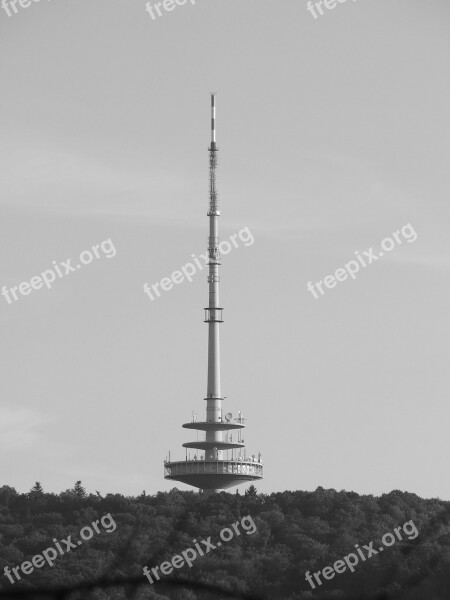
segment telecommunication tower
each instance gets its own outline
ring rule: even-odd
[[[191,422],[183,424],[183,428],[201,431],[203,439],[182,444],[186,451],[185,461],[171,461],[170,455],[164,462],[164,479],[178,481],[199,488],[209,494],[247,482],[263,479],[263,466],[260,454],[247,457],[242,432],[245,426],[242,414],[238,411],[238,417],[233,419],[232,413],[223,414],[220,375],[220,348],[219,327],[223,320],[223,310],[220,306],[219,297],[219,269],[220,263],[218,219],[220,215],[216,181],[217,153],[215,121],[216,113],[215,93],[211,97],[211,143],[209,149],[209,206],[208,271],[209,302],[205,312],[205,321],[208,325],[208,367],[206,405],[206,421],[198,421],[195,412]],[[191,456],[187,449],[193,449],[201,451]]]

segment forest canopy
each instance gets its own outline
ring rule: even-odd
[[[449,570],[450,558],[450,503],[437,499],[422,499],[414,494],[396,490],[378,497],[320,488],[313,492],[288,491],[267,495],[259,493],[253,486],[243,495],[224,492],[207,497],[195,492],[174,490],[129,498],[119,494],[87,493],[79,480],[72,489],[59,494],[47,493],[38,481],[28,493],[20,493],[6,485],[0,488],[0,590],[5,598],[11,591],[73,586],[102,579],[142,578],[142,582],[134,598],[189,600],[226,597],[218,591],[213,594],[196,589],[169,588],[158,583],[152,586],[143,574],[143,566],[157,567],[202,540],[218,540],[222,529],[249,516],[256,528],[251,535],[244,531],[203,556],[198,556],[191,568],[186,564],[161,581],[179,577],[228,590],[239,597],[246,593],[262,599],[298,600],[357,599],[447,600],[450,596]],[[360,560],[354,569],[331,575],[325,568],[371,544],[378,549],[388,538],[384,552]],[[116,600],[128,597],[127,588],[120,586],[97,591],[89,597]],[[51,547],[56,555],[50,566],[47,562],[33,569],[32,559]],[[406,536],[399,528],[411,521],[419,534]],[[310,584],[304,575],[327,572],[330,579],[321,575]],[[19,568],[20,580],[14,576],[13,567]],[[86,598],[82,593],[74,593],[71,598]]]

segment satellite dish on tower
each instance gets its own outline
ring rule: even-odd
[[[226,413],[225,418],[228,423],[232,418],[232,413]]]

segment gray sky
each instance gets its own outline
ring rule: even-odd
[[[163,457],[184,458],[181,443],[195,438],[180,425],[205,411],[207,331],[202,310],[208,300],[205,270],[152,302],[143,292],[143,284],[158,282],[205,250],[207,236],[209,93],[216,90],[222,240],[248,226],[256,241],[247,248],[242,244],[222,260],[222,383],[226,410],[247,416],[246,445],[250,453],[262,450],[266,478],[256,486],[264,492],[322,486],[378,494],[398,489],[450,499],[447,460],[450,453],[448,389],[449,290],[450,244],[448,239],[450,174],[448,152],[450,128],[449,37],[449,0],[349,0],[316,19],[306,10],[306,0],[197,0],[153,20],[141,0],[42,0],[10,16],[0,9],[0,78],[2,85],[0,120],[1,286],[15,287],[70,257],[75,265],[81,252],[111,238],[117,254],[94,262],[9,304],[0,296],[2,387],[0,414],[1,482],[26,492],[38,479],[47,491],[63,491],[80,478],[89,491],[136,493],[171,489],[163,479]],[[418,235],[415,243],[404,241],[385,256],[315,299],[305,286],[330,274],[408,223]]]

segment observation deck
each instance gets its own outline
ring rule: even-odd
[[[168,480],[175,480],[207,491],[224,489],[247,482],[263,479],[263,466],[260,453],[247,456],[245,450],[241,453],[245,446],[241,431],[245,428],[244,419],[239,410],[237,419],[232,419],[233,415],[229,413],[223,414],[219,403],[218,412],[212,415],[213,419],[205,421],[197,421],[195,412],[191,421],[183,424],[183,428],[204,432],[203,439],[181,444],[186,450],[186,459],[179,461],[172,461],[170,455],[164,462],[164,477]],[[188,449],[197,449],[203,452],[192,459]],[[225,398],[217,397],[212,400],[220,402]],[[233,441],[234,431],[237,439]],[[205,401],[211,401],[208,397]]]
[[[164,478],[168,480],[174,480],[203,489],[212,489],[217,488],[224,489],[250,481],[255,481],[263,478],[263,463],[249,459],[239,460],[216,460],[212,461],[200,459],[202,460],[189,460],[172,462],[164,461]]]
[[[238,422],[233,423],[220,420],[222,421],[214,422],[210,421],[206,422],[201,422],[193,421],[186,423],[181,426],[184,428],[197,430],[208,431],[223,431],[235,429],[241,429],[245,428],[245,424]]]

